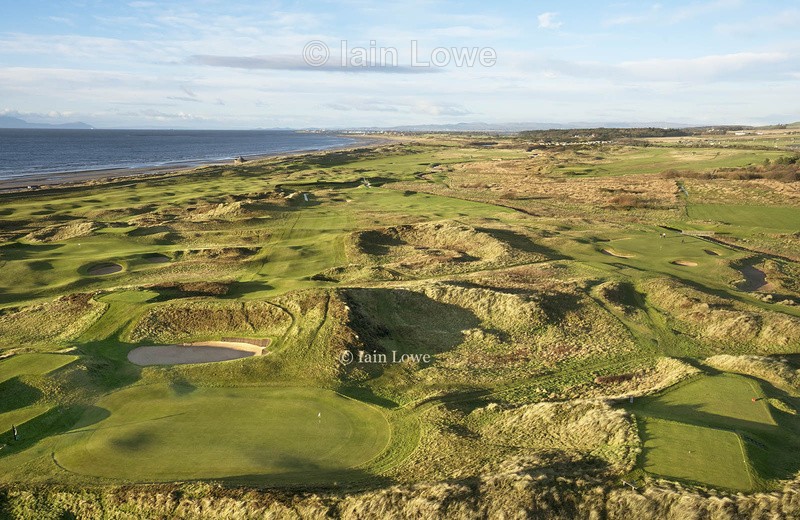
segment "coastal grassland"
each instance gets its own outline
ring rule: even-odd
[[[600,148],[600,152],[592,156],[586,154],[558,157],[548,173],[571,176],[578,175],[584,176],[627,175],[639,173],[653,174],[677,167],[690,171],[703,171],[718,168],[732,168],[760,164],[766,159],[775,159],[787,153],[780,151],[762,151],[710,148],[652,147],[628,147],[611,145]]]
[[[62,367],[41,360],[6,379],[0,399],[0,428],[17,423],[23,438],[15,442],[5,432],[0,453],[0,502],[17,511],[43,511],[30,496],[39,496],[56,511],[86,512],[120,484],[119,496],[135,496],[143,482],[163,481],[161,506],[141,506],[179,516],[207,497],[229,502],[231,516],[246,502],[249,512],[312,511],[323,502],[330,516],[381,514],[396,506],[410,512],[478,511],[490,516],[511,503],[530,514],[540,492],[602,500],[601,517],[637,500],[652,500],[641,510],[662,512],[685,497],[707,510],[714,507],[682,488],[663,488],[662,477],[691,486],[732,490],[786,490],[797,467],[792,358],[773,362],[773,354],[791,356],[800,346],[800,296],[792,282],[798,266],[785,252],[796,245],[796,182],[712,176],[715,170],[748,168],[787,155],[787,151],[646,146],[619,143],[541,146],[516,137],[419,135],[370,148],[283,157],[89,185],[0,194],[0,348],[9,355],[0,368],[27,365],[26,356],[50,355],[69,360]],[[271,339],[264,355],[220,363],[139,367],[127,362],[127,353],[140,346],[226,338]],[[320,494],[255,506],[247,501],[256,488],[304,487]],[[46,491],[25,495],[24,485],[37,482],[65,487],[62,503]],[[90,483],[100,490],[79,505],[69,493]],[[685,446],[699,447],[692,464],[674,463]],[[768,289],[749,290],[754,268],[765,274]],[[625,496],[619,479],[633,479],[646,490]],[[687,235],[680,230],[715,230],[714,239]],[[118,264],[120,271],[100,275],[97,265]],[[745,447],[745,458],[731,458],[735,441]],[[622,408],[611,401],[634,396],[634,404]],[[221,485],[169,482],[214,479]],[[585,506],[570,498],[575,515]]]

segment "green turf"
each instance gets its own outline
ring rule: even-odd
[[[746,297],[731,284],[738,274],[730,265],[752,255],[662,228],[715,229],[741,237],[797,230],[797,210],[785,206],[757,207],[690,204],[686,213],[681,198],[670,208],[623,210],[548,202],[546,197],[505,197],[505,159],[511,177],[561,174],[597,176],[659,173],[671,168],[698,171],[755,164],[782,152],[603,145],[587,152],[545,150],[536,160],[521,146],[505,149],[462,145],[399,145],[384,152],[340,153],[272,160],[240,167],[213,166],[182,177],[121,182],[111,186],[0,195],[4,240],[0,245],[0,304],[12,319],[17,309],[77,292],[93,293],[106,309],[76,337],[59,337],[43,346],[49,351],[75,346],[82,360],[52,375],[46,374],[75,358],[66,356],[32,358],[21,355],[0,363],[0,428],[19,422],[27,439],[0,452],[3,480],[69,481],[111,478],[128,482],[209,479],[265,485],[351,482],[398,470],[433,428],[413,404],[428,399],[472,409],[485,404],[476,394],[511,403],[528,403],[591,383],[598,375],[629,374],[650,366],[662,355],[699,357],[711,348],[678,330],[669,313],[655,308],[645,292],[649,278],[674,278],[701,291],[743,301]],[[800,470],[799,420],[750,399],[768,392],[752,379],[715,376],[694,381],[655,398],[642,399],[631,408],[642,418],[647,472],[734,489],[750,489]],[[335,282],[316,275],[337,267],[369,268],[371,260],[350,254],[354,231],[446,220],[477,228],[509,227],[502,241],[522,251],[529,247],[543,255],[527,265],[506,264],[474,269],[467,263],[460,275],[390,281],[357,278]],[[167,300],[199,308],[217,299],[231,308],[197,339],[232,335],[240,300],[268,300],[291,316],[291,323],[274,335],[269,354],[238,362],[141,369],[126,361],[131,332],[142,314]],[[533,302],[543,313],[510,328],[491,318],[478,318],[481,302],[462,301],[455,290],[448,304],[417,292],[432,282],[521,296],[519,302]],[[583,358],[580,345],[547,337],[548,330],[564,329],[568,341],[588,323],[581,314],[589,301],[611,321],[625,324],[637,345],[620,352],[612,341]],[[350,373],[335,360],[339,348],[362,348],[436,353],[430,366],[355,367]],[[89,236],[38,244],[25,237],[31,230],[82,218],[104,226]],[[164,283],[231,282],[227,295],[192,297],[162,288]],[[256,198],[251,214],[199,219],[190,211]],[[625,310],[602,298],[602,286],[608,280],[624,282],[629,289]],[[475,189],[457,189],[464,165],[479,160],[487,173]],[[250,247],[255,252],[234,259],[202,257],[191,250]],[[106,276],[87,276],[88,265],[117,261],[125,270]],[[18,322],[32,329],[50,317],[7,322],[25,339]],[[568,354],[562,360],[542,366],[543,355],[560,348]],[[735,441],[742,441],[748,460],[730,458]],[[356,402],[321,389],[295,387],[346,388]],[[696,462],[687,464],[680,450],[697,445]],[[311,200],[285,199],[282,190],[308,193]],[[147,263],[150,254],[166,254],[170,263]],[[625,183],[625,179],[588,179],[592,182]],[[765,311],[780,306],[747,301]],[[800,408],[791,397],[768,394]],[[426,256],[448,251],[423,247]],[[610,332],[588,326],[594,337]],[[178,311],[164,320],[182,323]],[[384,413],[365,402],[395,409]],[[693,268],[675,264],[679,260],[697,263]],[[564,182],[581,183],[580,177],[564,177]],[[370,180],[372,188],[360,186],[362,176]],[[603,254],[606,248],[629,258]],[[776,312],[800,314],[797,307]],[[701,448],[719,444],[719,453]],[[495,363],[476,369],[488,357]]]
[[[655,399],[644,401],[645,404],[636,405],[634,409],[642,409],[649,415],[669,418],[686,422],[733,428],[758,428],[776,424],[766,400],[751,401],[765,396],[756,380],[732,374],[720,375],[703,377],[667,392]]]
[[[646,426],[642,433],[644,444],[643,469],[654,474],[735,489],[753,489],[768,486],[769,481],[779,478],[787,478],[800,468],[800,436],[800,422],[796,416],[770,410],[767,397],[777,395],[794,406],[796,399],[755,379],[732,374],[699,377],[653,397],[642,398],[627,406]],[[734,455],[743,463],[722,460]],[[716,452],[723,450],[729,455],[723,456]]]
[[[0,362],[0,383],[19,376],[28,375],[42,375],[53,371],[77,359],[77,356],[54,354],[31,353],[15,355],[7,359]]]
[[[79,474],[138,481],[212,478],[216,479],[255,480],[267,483],[310,483],[318,481],[350,480],[367,476],[357,468],[381,453],[387,446],[390,436],[390,427],[382,412],[373,407],[322,389],[264,388],[244,388],[240,389],[173,387],[162,385],[136,386],[113,394],[97,402],[98,409],[91,410],[65,438],[65,446],[56,450],[55,457],[59,464],[68,470]]]
[[[39,416],[48,411],[49,407],[48,405],[32,405],[0,414],[0,434],[3,434],[11,429],[12,425],[20,426],[34,418]]]
[[[739,438],[734,432],[651,418],[639,422],[640,431],[643,441],[643,468],[652,474],[668,478],[692,481],[724,488],[739,490],[750,490],[753,484],[749,474],[748,464]]]
[[[800,227],[800,211],[797,207],[785,206],[726,205],[716,204],[689,204],[688,209],[688,214],[691,219],[712,221],[734,226],[740,226],[748,228],[760,228],[779,231],[797,231]]]

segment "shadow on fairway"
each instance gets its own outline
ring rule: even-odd
[[[0,413],[3,413],[25,407],[36,403],[43,395],[39,389],[20,381],[18,377],[15,377],[0,383]]]
[[[0,458],[20,452],[29,448],[47,437],[72,434],[75,426],[86,427],[95,424],[109,417],[111,413],[106,409],[90,405],[69,405],[56,407],[18,426],[18,440],[14,440],[11,432],[1,432],[0,437],[0,442],[7,444],[6,448],[0,451]]]

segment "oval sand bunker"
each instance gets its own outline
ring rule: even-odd
[[[210,341],[183,345],[172,345],[139,347],[129,352],[127,357],[130,362],[140,366],[188,364],[218,362],[239,359],[263,354],[264,348],[247,343],[237,342]]]
[[[633,258],[634,255],[627,254],[621,253],[610,248],[606,248],[601,251],[603,254],[619,258]]]
[[[155,264],[162,263],[167,263],[171,261],[169,257],[165,255],[157,253],[149,254],[143,256],[143,258],[146,262]]]
[[[698,264],[695,262],[683,260],[676,260],[671,262],[672,264],[685,267],[696,267]]]
[[[88,274],[93,276],[113,274],[119,272],[123,270],[122,266],[116,263],[110,262],[98,264],[92,266],[87,270]]]

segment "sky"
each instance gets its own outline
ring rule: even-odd
[[[82,121],[101,128],[331,128],[484,122],[493,124],[531,122],[734,124],[766,124],[800,121],[800,1],[697,0],[660,2],[406,0],[398,3],[361,0],[331,1],[142,0],[130,1],[70,0],[0,0],[0,114],[41,122]]]

